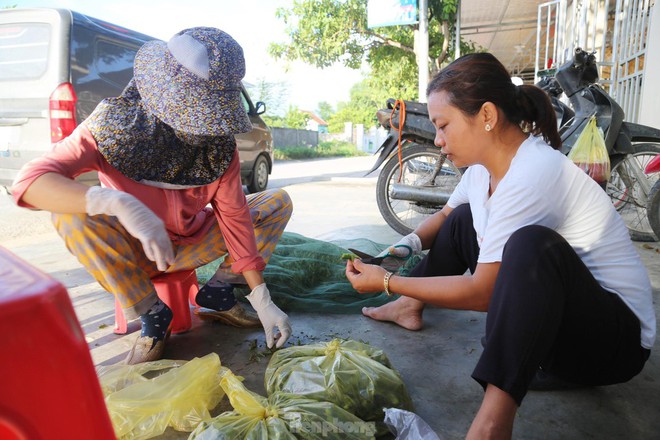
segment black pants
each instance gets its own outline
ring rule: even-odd
[[[509,393],[519,405],[526,394],[530,382],[539,367],[573,383],[588,385],[605,385],[628,381],[641,371],[651,352],[640,345],[640,324],[637,318],[616,294],[604,290],[568,243],[556,232],[546,227],[533,225],[524,227],[512,235],[505,246],[486,321],[486,344],[472,376],[484,387],[490,383]],[[474,272],[479,251],[469,206],[461,205],[450,214],[433,243],[428,254],[413,270],[410,276],[422,277],[427,276],[461,275],[467,270]]]

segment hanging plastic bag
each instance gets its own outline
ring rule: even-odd
[[[411,412],[395,408],[385,408],[385,423],[396,436],[394,440],[441,440],[440,438],[421,417]]]
[[[220,360],[217,354],[212,353],[206,356],[188,361],[162,360],[133,365],[115,365],[98,367],[97,372],[117,439],[147,439],[160,435],[170,426],[176,430],[190,432],[203,420],[211,419],[210,412],[225,395],[219,383]]]
[[[367,423],[330,402],[320,402],[284,393],[277,393],[265,398],[246,389],[239,378],[223,366],[221,374],[221,386],[228,396],[234,411],[226,412],[208,421],[202,422],[190,435],[189,440],[249,439],[314,440],[359,440],[374,439],[375,428],[372,423]]]
[[[602,185],[606,184],[610,177],[610,160],[602,131],[597,125],[596,116],[592,116],[583,130],[580,134],[575,144],[569,153],[568,158],[572,160],[577,166],[583,170],[593,179],[598,183]]]
[[[413,405],[404,383],[397,371],[392,368],[389,360],[382,350],[357,341],[335,339],[329,342],[290,347],[275,352],[268,364],[265,375],[265,385],[269,395],[276,392],[286,392],[321,401],[331,402],[355,415],[363,420],[377,422],[378,435],[389,432],[383,421],[383,408],[390,407],[413,410]]]

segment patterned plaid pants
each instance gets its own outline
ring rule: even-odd
[[[161,274],[155,263],[149,260],[145,255],[140,241],[129,234],[114,216],[101,215],[91,216],[84,214],[53,214],[52,219],[56,229],[70,251],[105,290],[116,296],[124,310],[127,319],[132,319],[147,312],[156,300],[157,296],[151,278]],[[290,197],[283,189],[274,189],[246,196],[253,223],[258,252],[267,263],[292,213],[292,203]],[[231,262],[224,240],[217,223],[216,221],[203,238],[197,244],[174,245],[175,261],[168,269],[167,273],[194,269],[222,257],[227,256],[220,270],[230,270],[226,262]]]

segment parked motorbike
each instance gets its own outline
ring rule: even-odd
[[[649,162],[660,153],[660,130],[639,124],[624,121],[624,111],[618,104],[598,83],[598,73],[595,54],[576,48],[573,58],[558,69],[553,79],[564,94],[568,99],[574,114],[572,119],[560,126],[559,131],[562,141],[562,152],[568,154],[591,116],[596,115],[597,124],[603,131],[611,165],[611,176],[605,188],[614,205],[624,220],[634,241],[654,241],[658,239],[649,224],[647,214],[647,203],[652,184],[651,179],[645,176],[644,169]],[[556,91],[548,93],[555,108],[564,105]],[[542,84],[537,84],[547,92],[549,90]]]
[[[557,115],[563,153],[567,155],[591,117],[596,116],[597,124],[603,131],[611,165],[611,176],[605,189],[627,226],[633,239],[639,241],[651,241],[657,239],[647,219],[646,208],[652,182],[644,174],[645,165],[660,153],[660,130],[639,124],[625,122],[623,109],[597,84],[598,72],[594,54],[577,48],[573,58],[558,69],[554,77],[547,77],[537,84],[549,94]],[[433,144],[435,130],[428,117],[426,104],[388,99],[386,108],[378,111],[377,116],[382,126],[389,129],[388,136],[379,149],[380,154],[369,174],[385,163],[379,174],[377,185],[377,200],[380,211],[387,223],[400,234],[407,234],[428,216],[442,208],[460,179],[462,171],[453,165]],[[568,98],[570,106],[561,101],[562,94]],[[397,155],[400,136],[402,148]]]
[[[655,184],[651,188],[648,198],[647,213],[649,223],[656,236],[660,238],[660,155],[658,155],[645,167],[645,174],[656,178]]]
[[[376,170],[384,163],[377,180],[376,198],[380,213],[391,228],[403,235],[411,233],[419,223],[445,205],[454,189],[460,180],[462,173],[434,144],[435,128],[430,121],[426,104],[417,102],[388,99],[387,108],[377,111],[377,118],[382,126],[389,129],[388,135],[378,150],[380,154],[369,174]]]

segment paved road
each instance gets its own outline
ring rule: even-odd
[[[274,166],[269,182],[268,188],[278,188],[286,186],[314,181],[321,181],[338,180],[344,178],[363,178],[375,181],[377,177],[377,172],[372,173],[365,177],[365,175],[371,168],[375,162],[376,158],[372,155],[349,158],[323,159],[284,161],[277,161]]]
[[[47,212],[35,211],[17,207],[10,196],[3,191],[0,191],[0,244],[5,245],[21,240],[49,233],[53,231],[53,227],[49,220],[51,215]]]

